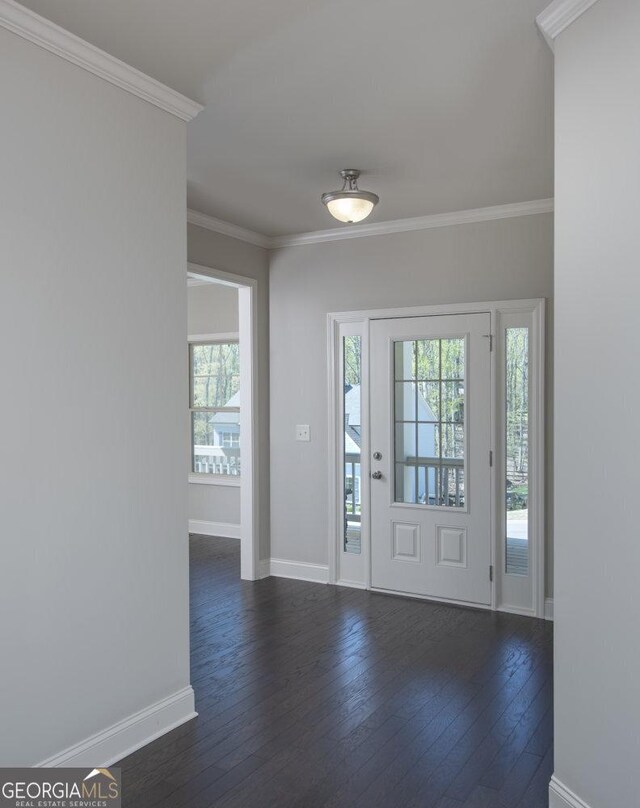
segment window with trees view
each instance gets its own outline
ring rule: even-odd
[[[505,464],[506,477],[505,486],[506,530],[506,573],[527,575],[529,560],[529,514],[528,510],[529,488],[529,329],[525,327],[510,327],[505,330]]]
[[[237,342],[226,342],[189,343],[190,372],[190,415],[191,421],[192,473],[240,476],[241,464],[239,443],[240,437],[239,346]]]

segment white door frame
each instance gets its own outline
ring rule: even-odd
[[[491,317],[492,352],[491,357],[491,443],[494,461],[491,470],[491,562],[494,572],[490,609],[520,613],[541,618],[545,615],[545,299],[533,299],[366,310],[329,313],[327,317],[328,385],[329,532],[329,583],[371,589],[370,515],[370,481],[369,354],[369,322],[378,319],[416,317],[458,314],[489,313]],[[534,434],[530,442],[530,497],[534,504],[530,511],[530,563],[532,590],[531,607],[521,607],[504,601],[503,593],[506,589],[502,569],[504,536],[503,507],[505,492],[503,462],[497,450],[503,446],[502,436],[504,420],[501,385],[503,380],[504,342],[502,337],[501,316],[519,314],[528,317],[530,322],[530,421],[534,426]],[[363,573],[362,580],[348,580],[341,575],[340,562],[343,534],[341,455],[343,436],[340,356],[341,352],[340,337],[342,324],[360,325],[362,341],[361,373],[362,431],[361,462],[361,493],[362,507],[361,538]]]
[[[240,528],[241,550],[241,578],[245,580],[255,580],[261,577],[259,557],[259,478],[258,471],[260,428],[258,417],[257,326],[257,300],[258,280],[189,262],[187,272],[205,279],[212,279],[237,288],[239,299],[239,341],[241,354],[240,373],[240,448],[242,467],[240,479],[241,501],[241,523]]]

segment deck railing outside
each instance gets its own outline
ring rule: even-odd
[[[236,476],[240,474],[240,451],[239,447],[227,447],[200,445],[194,445],[193,470],[196,473],[231,475]]]
[[[347,521],[352,522],[361,522],[361,499],[360,494],[361,490],[360,453],[350,453],[345,455],[345,508]]]
[[[424,469],[424,484],[420,474],[421,484],[424,490],[418,489],[418,500],[420,504],[436,505],[452,507],[464,507],[464,459],[458,458],[410,457],[403,462],[405,466],[415,467],[419,470]]]
[[[442,505],[453,507],[464,507],[464,460],[455,458],[416,457],[418,458],[407,458],[402,465],[424,470],[424,490],[418,490],[419,504]],[[345,456],[345,517],[348,522],[361,522],[361,503],[360,454],[348,453]]]

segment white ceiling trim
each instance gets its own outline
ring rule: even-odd
[[[271,238],[262,234],[199,212],[188,208],[187,213],[187,222],[194,225],[261,247],[268,249],[271,245]]]
[[[549,46],[554,51],[554,39],[594,4],[598,0],[555,0],[537,16],[536,21],[538,26]]]
[[[268,249],[296,246],[337,241],[372,236],[423,230],[456,225],[541,214],[554,212],[554,198],[487,207],[363,225],[356,225],[297,234],[269,237],[193,210],[187,210],[187,221],[192,224]]]
[[[204,107],[139,71],[23,6],[13,0],[0,0],[0,26],[142,99],[185,121],[192,120]]]
[[[302,245],[421,230],[478,222],[553,212],[553,198],[535,201],[502,205],[384,222],[352,226],[287,236],[270,238],[270,248]]]

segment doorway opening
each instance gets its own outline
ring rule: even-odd
[[[242,580],[254,580],[260,577],[257,508],[258,495],[256,474],[257,466],[258,425],[254,416],[256,409],[256,282],[251,279],[189,263],[187,280],[188,286],[189,428],[190,471],[189,476],[189,532],[222,538],[240,540],[240,571]]]

